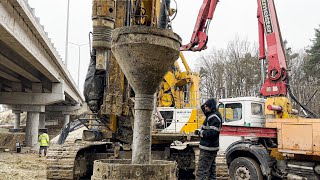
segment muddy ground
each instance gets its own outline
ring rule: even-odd
[[[37,153],[27,152],[28,150],[24,149],[22,153],[4,152],[0,152],[0,180],[42,180],[46,179],[46,161],[45,157],[41,157],[40,159]]]
[[[38,154],[38,150],[36,147],[33,151],[29,148],[24,147],[21,153],[15,153],[15,146],[16,142],[23,143],[24,139],[24,133],[10,133],[8,128],[12,128],[14,116],[10,111],[0,113],[0,180],[42,180],[46,179],[46,161],[45,157],[39,158]],[[217,171],[220,176],[218,179],[228,179],[227,170],[225,166],[225,160],[223,156],[217,157]],[[54,140],[53,139],[60,131],[61,127],[48,127],[50,139]],[[69,134],[68,138],[75,139],[73,138],[80,137],[76,131]],[[26,118],[22,117],[22,126],[26,125],[25,124],[25,119]],[[222,142],[226,142],[224,139]],[[8,151],[10,152],[3,152]]]
[[[32,152],[28,149],[24,149],[22,153],[8,152],[0,152],[0,180],[45,180],[46,178],[46,161],[45,157],[39,157],[37,152]],[[228,176],[220,176],[218,179],[224,180],[229,179]],[[219,169],[219,165],[218,165],[217,169],[218,173],[222,169]]]

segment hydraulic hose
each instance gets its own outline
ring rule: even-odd
[[[306,111],[304,112],[307,112],[311,118],[316,118],[320,117],[318,115],[314,113],[301,103],[300,103],[294,95],[291,89],[291,87],[289,83],[289,81],[288,79],[287,86],[287,87],[289,95],[293,100],[295,102],[304,110]]]

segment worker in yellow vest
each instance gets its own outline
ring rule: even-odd
[[[39,157],[41,157],[42,151],[43,149],[44,153],[44,156],[46,156],[47,150],[48,145],[49,147],[49,137],[47,133],[45,132],[44,132],[39,136],[38,141],[40,142]]]

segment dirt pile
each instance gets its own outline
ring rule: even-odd
[[[6,129],[0,128],[0,150],[3,149],[10,149],[11,151],[15,151],[16,147],[16,143],[18,142],[22,144],[25,139],[25,134],[23,133],[12,133],[8,132],[8,129]]]

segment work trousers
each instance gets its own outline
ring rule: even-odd
[[[209,151],[201,149],[200,148],[200,153],[198,167],[197,176],[197,180],[216,180],[216,160],[217,152],[219,151]]]
[[[39,157],[42,153],[42,149],[44,152],[44,156],[46,156],[47,152],[47,146],[40,146],[39,153]]]

